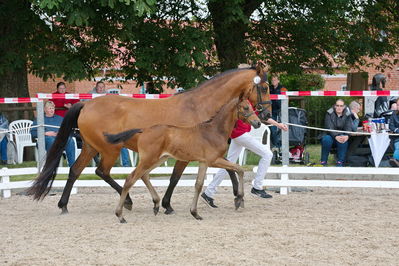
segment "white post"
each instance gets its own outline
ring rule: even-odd
[[[289,131],[285,131],[281,130],[282,144],[282,163],[283,167],[288,167],[289,163]],[[283,123],[287,123],[289,122],[288,113],[288,98],[281,100],[281,122]],[[289,194],[288,193],[288,188],[286,187],[280,187],[280,194],[285,195]],[[281,180],[288,180],[289,178],[288,174],[281,174]]]
[[[11,197],[11,190],[9,189],[5,189],[3,191],[2,190],[3,198],[7,198]],[[10,183],[10,179],[9,176],[1,176],[1,180],[0,183],[4,184],[8,184]],[[2,170],[7,171],[8,168],[4,167],[6,168],[2,168]]]
[[[288,187],[280,187],[280,195],[288,195],[289,190]],[[288,181],[289,179],[289,177],[287,173],[283,173],[285,174],[281,174],[281,181]],[[289,167],[286,165],[281,166],[284,168],[285,168]]]
[[[36,106],[37,124],[40,126],[37,128],[38,140],[38,156],[37,160],[39,172],[40,172],[43,166],[44,160],[46,154],[45,147],[45,130],[43,124],[44,126],[44,106],[43,101],[39,101]]]
[[[78,192],[78,188],[77,187],[73,187],[71,191],[71,194],[77,194]]]

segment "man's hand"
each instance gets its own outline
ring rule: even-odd
[[[47,131],[49,132],[45,132],[45,136],[50,136],[54,137],[57,136],[57,132],[53,131]]]
[[[350,137],[346,136],[336,136],[335,139],[340,143],[345,143],[348,139]]]
[[[68,109],[70,109],[72,105],[71,103],[66,103],[68,104],[64,104],[64,108],[65,107]]]
[[[277,126],[279,129],[286,131],[288,130],[288,126],[287,125],[282,123],[278,123]]]

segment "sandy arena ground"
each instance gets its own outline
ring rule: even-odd
[[[61,193],[48,197],[42,202],[34,202],[27,196],[13,195],[10,199],[0,199],[0,265],[205,265],[399,265],[399,190],[379,189],[325,189],[317,188],[312,191],[296,192],[283,196],[273,192],[273,199],[254,198],[249,192],[251,185],[247,182],[245,186],[245,208],[235,212],[230,188],[220,188],[216,201],[219,209],[212,209],[199,201],[199,214],[203,216],[204,221],[196,221],[189,212],[194,188],[177,188],[172,201],[176,214],[167,216],[162,212],[154,217],[150,196],[145,188],[133,188],[133,212],[125,211],[128,224],[120,224],[113,213],[118,199],[118,195],[109,188],[80,189],[78,194],[71,197],[68,215],[61,215],[57,205]],[[156,188],[160,195],[164,194],[165,188]]]

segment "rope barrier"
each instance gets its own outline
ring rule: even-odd
[[[0,134],[4,134],[8,133],[17,132],[22,129],[29,129],[41,127],[47,127],[60,128],[60,126],[48,125],[44,124],[42,125],[38,125],[27,127],[22,127],[17,129],[9,130],[11,129],[5,130],[0,130]]]
[[[372,133],[366,132],[360,132],[346,131],[329,129],[314,127],[310,126],[306,126],[298,124],[290,123],[284,123],[287,125],[292,126],[309,129],[320,131],[330,132],[343,133],[353,136],[360,135],[368,135],[379,134],[381,133],[370,132]],[[30,128],[37,128],[41,126],[45,127],[60,128],[60,126],[48,125],[45,124],[41,125],[37,125],[29,127]],[[21,129],[29,129],[27,128],[18,128],[20,129],[12,130],[0,130],[0,134],[10,133],[13,132],[17,131]],[[399,134],[397,133],[390,133],[386,132],[384,133],[390,136],[399,136]],[[75,128],[75,130],[79,130],[79,128]],[[273,126],[271,125],[267,125],[268,127]]]
[[[372,133],[366,132],[359,132],[347,131],[328,129],[315,127],[299,125],[300,124],[288,123],[284,123],[291,126],[293,126],[310,129],[321,131],[329,132],[344,133],[352,136],[361,135],[370,135],[379,134],[381,133],[371,132]],[[385,132],[385,134],[387,134],[390,136],[399,136],[399,134],[395,133],[391,133]]]

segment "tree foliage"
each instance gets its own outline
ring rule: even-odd
[[[250,37],[253,42],[259,44],[260,48],[252,49],[253,59],[264,59],[276,71],[297,73],[307,68],[316,68],[325,70],[327,73],[331,73],[336,65],[347,66],[361,66],[365,64],[367,58],[376,58],[386,55],[395,56],[399,45],[399,22],[398,18],[399,8],[399,1],[392,0],[370,1],[364,0],[360,1],[356,0],[311,1],[305,0],[298,1],[288,0],[275,0],[266,2],[257,9],[259,20],[251,28]],[[392,61],[384,63],[397,63]]]
[[[304,90],[308,91],[309,90],[320,90],[324,89],[325,81],[320,74],[312,74],[306,73],[304,74],[284,74],[280,75],[280,80],[281,84],[284,84],[285,88],[290,91]]]
[[[0,76],[15,74],[23,75],[23,69],[45,79],[61,76],[68,80],[91,78],[98,68],[117,66],[120,73],[139,82],[150,81],[158,88],[168,79],[168,86],[189,88],[218,71],[236,67],[239,63],[264,61],[273,72],[300,73],[304,70],[318,68],[330,73],[338,66],[363,66],[367,59],[396,54],[399,46],[399,5],[397,0],[274,0],[267,1],[251,0],[209,0],[205,1],[183,0],[156,1],[152,0],[96,0],[77,1],[55,0],[11,0],[0,2]],[[395,63],[393,59],[383,61],[381,67]]]

